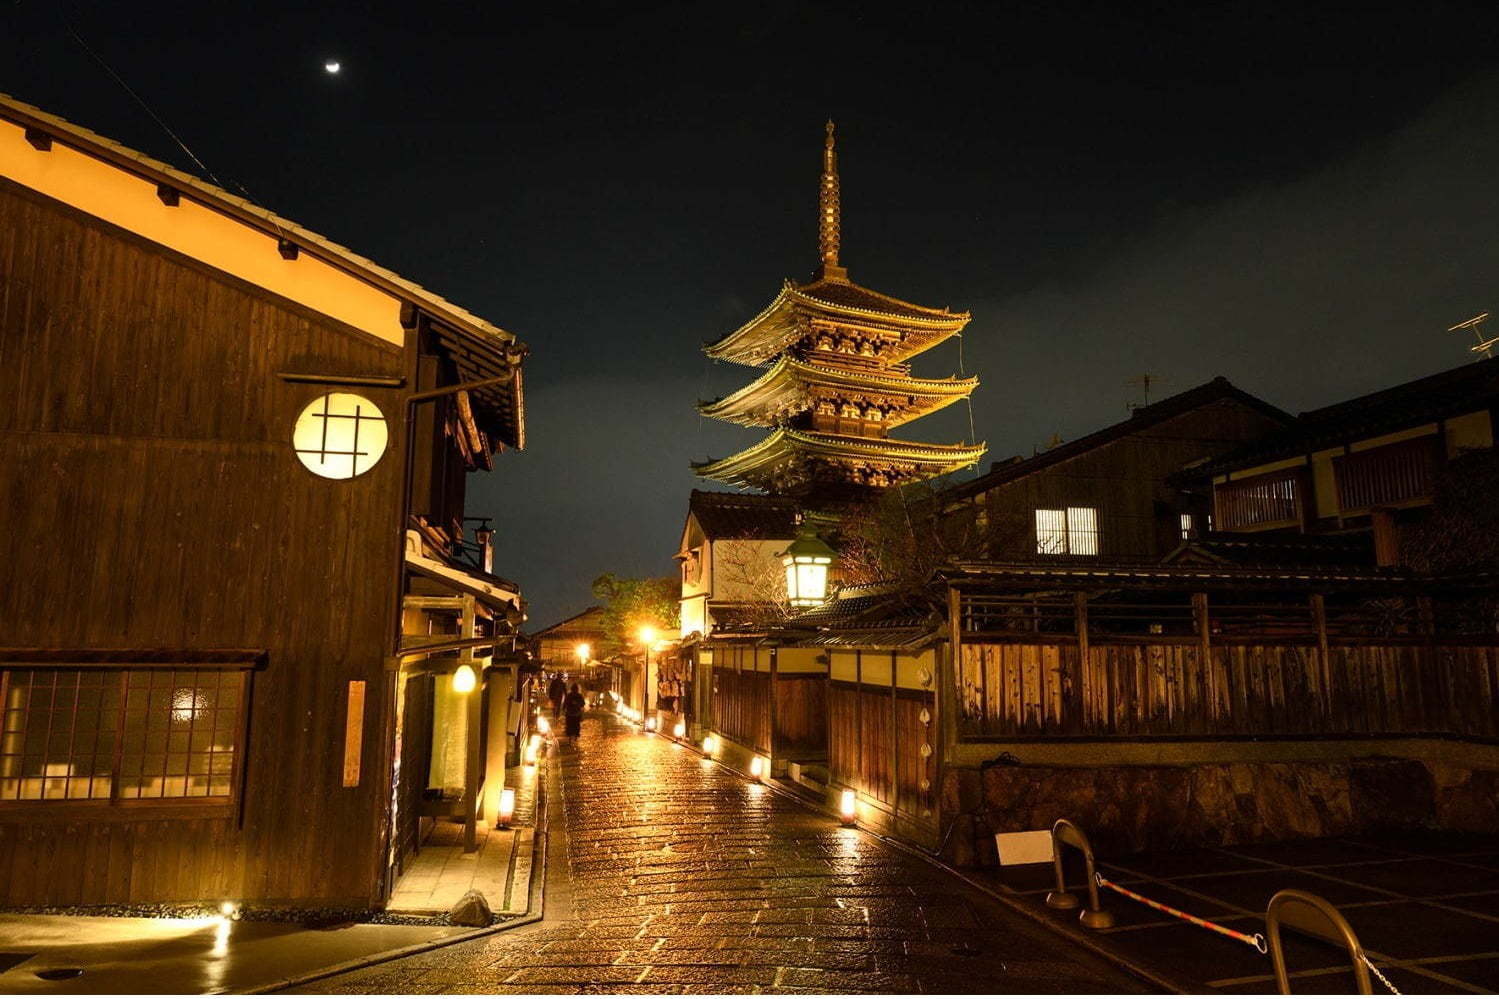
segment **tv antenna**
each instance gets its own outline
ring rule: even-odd
[[[1468,320],[1448,328],[1448,332],[1455,332],[1461,330],[1471,330],[1475,336],[1477,342],[1468,349],[1486,360],[1492,358],[1492,348],[1499,343],[1499,336],[1493,337],[1485,337],[1481,330],[1481,325],[1491,316],[1487,311]]]
[[[1126,403],[1127,411],[1132,412],[1138,408],[1150,405],[1151,388],[1170,379],[1148,373],[1144,373],[1127,379],[1125,383],[1128,387],[1138,388],[1141,393],[1142,401],[1137,403],[1132,401]]]

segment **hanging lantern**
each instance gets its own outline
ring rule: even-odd
[[[828,570],[836,555],[835,551],[820,539],[808,524],[803,523],[796,540],[779,556],[785,569],[788,599],[793,607],[814,607],[824,602],[828,595]]]
[[[476,686],[476,673],[469,665],[462,665],[457,668],[452,677],[452,688],[456,693],[465,694],[472,692]]]

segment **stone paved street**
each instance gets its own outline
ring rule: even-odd
[[[634,734],[608,715],[587,718],[580,746],[557,749],[561,793],[554,821],[545,920],[530,927],[440,949],[313,984],[311,990],[327,992],[626,992],[630,993],[781,992],[1075,993],[1141,991],[1140,983],[923,862],[821,816],[661,738]]]

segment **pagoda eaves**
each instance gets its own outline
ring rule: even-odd
[[[746,426],[777,426],[794,416],[810,411],[825,412],[829,420],[850,419],[875,422],[890,429],[968,397],[980,382],[978,378],[919,379],[881,366],[865,370],[831,367],[785,354],[753,383],[719,400],[698,405],[702,415]],[[857,412],[846,412],[852,406]]]
[[[795,490],[831,476],[857,486],[880,488],[935,477],[975,465],[987,452],[987,444],[932,444],[890,439],[875,439],[817,433],[781,427],[760,443],[723,459],[693,465],[696,475],[738,486],[751,486],[775,493]]]
[[[754,366],[763,365],[804,338],[814,326],[823,324],[866,333],[871,340],[880,342],[882,358],[891,363],[901,362],[937,345],[961,331],[972,318],[969,313],[919,306],[875,292],[848,281],[823,279],[801,284],[786,279],[778,296],[764,311],[734,332],[704,347],[704,352],[713,359]]]

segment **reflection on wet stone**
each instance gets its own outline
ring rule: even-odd
[[[746,781],[661,738],[637,735],[607,716],[589,716],[578,748],[559,750],[566,848],[553,847],[548,874],[548,918],[545,922],[316,983],[314,991],[695,993],[804,992],[1139,992],[1139,984],[922,862]]]

